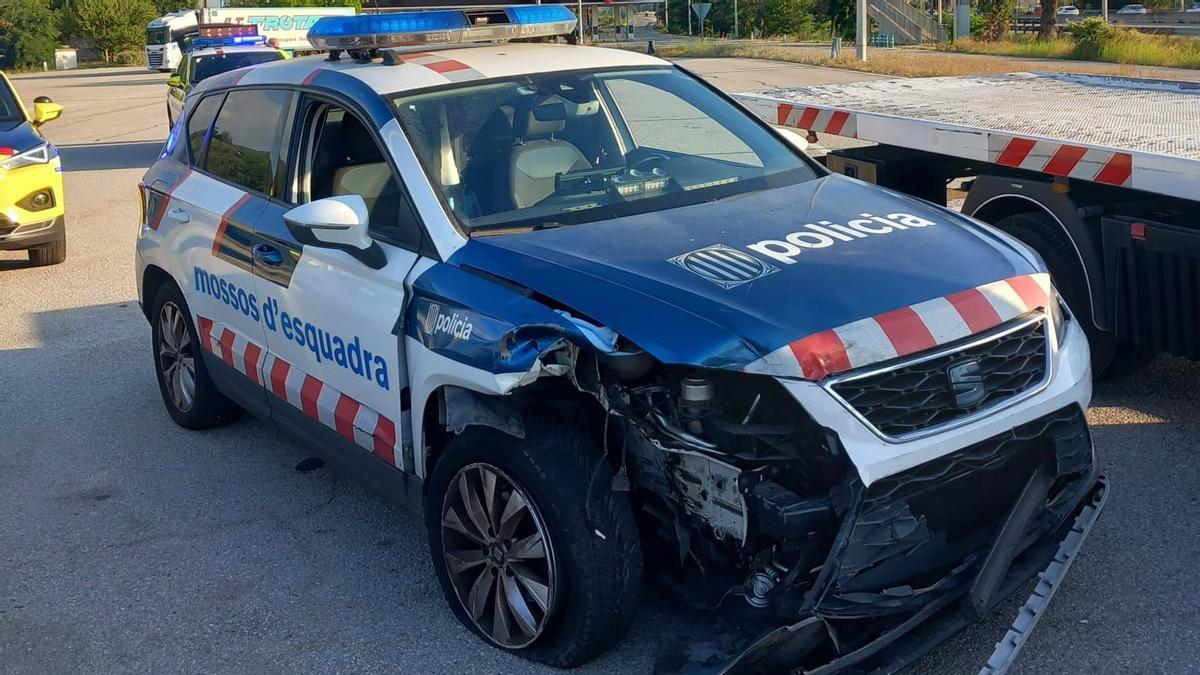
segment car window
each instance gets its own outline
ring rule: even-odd
[[[187,122],[187,137],[191,160],[194,165],[198,162],[210,127],[222,100],[224,95],[209,95],[201,100],[195,105],[192,113]]]
[[[686,73],[671,67],[538,74],[480,83],[467,83],[423,93],[394,95],[393,100],[398,117],[430,181],[460,225],[469,230],[574,224],[672,208],[812,179],[817,173],[795,150],[745,112]]]
[[[372,233],[401,244],[415,248],[420,242],[420,229],[407,204],[401,187],[378,142],[358,116],[337,105],[315,101],[308,115],[309,122],[305,132],[308,144],[307,172],[303,182],[305,188],[299,201],[355,194],[363,198],[368,208],[370,229]]]
[[[14,93],[8,85],[2,80],[0,80],[0,121],[12,121],[21,119],[23,115],[20,107]]]
[[[198,55],[191,59],[191,84],[195,85],[212,76],[240,68],[267,62],[282,60],[283,56],[277,51],[262,51],[260,52],[240,52],[217,54]]]
[[[230,91],[216,119],[204,159],[204,169],[214,175],[257,192],[274,197],[274,176],[279,164],[279,150],[284,118],[290,103],[291,93],[286,91],[246,89]]]

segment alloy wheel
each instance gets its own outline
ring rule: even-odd
[[[196,387],[195,378],[195,355],[191,338],[182,311],[172,302],[165,302],[161,309],[159,319],[158,365],[174,406],[181,412],[187,413],[194,403]]]
[[[462,607],[480,631],[498,645],[508,648],[519,648],[529,645],[541,635],[554,606],[555,586],[555,562],[553,548],[543,519],[525,491],[498,468],[484,463],[474,463],[460,469],[451,482],[444,498],[441,521],[442,551],[448,573]]]

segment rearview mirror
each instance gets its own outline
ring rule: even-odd
[[[181,76],[177,75],[172,75],[168,78],[167,83],[169,87],[182,87],[182,81]]]
[[[295,207],[284,214],[283,218],[290,231],[300,243],[345,251],[373,269],[380,269],[387,263],[383,249],[368,235],[369,211],[361,195],[351,194],[320,199]]]
[[[35,99],[34,110],[34,114],[32,122],[35,127],[56,119],[60,117],[64,109],[62,105],[53,103],[48,97],[41,96]]]

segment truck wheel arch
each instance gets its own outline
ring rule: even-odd
[[[1108,330],[1110,321],[1107,303],[1103,301],[1106,294],[1102,247],[1098,234],[1091,231],[1079,215],[1078,206],[1069,196],[1053,193],[1048,183],[1018,180],[1011,177],[979,176],[964,205],[963,212],[978,220],[994,225],[1005,218],[1025,213],[1041,213],[1060,228],[1060,234],[1071,244],[1071,251],[1066,251],[1081,267],[1088,293],[1092,317],[1098,328]],[[1013,183],[1018,185],[1022,192],[1014,192]]]

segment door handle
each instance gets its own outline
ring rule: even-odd
[[[255,260],[265,265],[273,267],[281,265],[283,261],[283,257],[280,251],[270,245],[259,243],[252,246],[252,253]]]
[[[180,223],[186,223],[190,221],[190,216],[189,212],[179,207],[174,207],[169,210],[168,215],[170,218]]]

